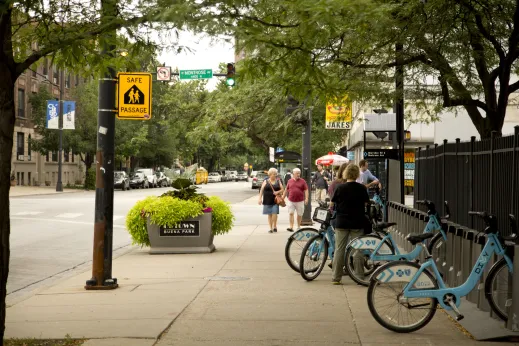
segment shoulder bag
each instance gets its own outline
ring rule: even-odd
[[[281,196],[277,195],[274,195],[274,200],[276,204],[282,207],[285,207],[286,205],[285,201],[284,200]],[[275,193],[274,187],[273,186],[269,179],[268,181],[272,189],[273,193]]]

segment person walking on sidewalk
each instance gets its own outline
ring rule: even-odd
[[[297,219],[298,231],[301,227],[302,217],[304,213],[305,205],[307,205],[309,200],[309,193],[307,184],[305,180],[301,178],[301,172],[299,168],[295,168],[293,171],[293,178],[288,181],[285,192],[283,194],[283,199],[288,195],[288,200],[287,207],[288,205],[290,227],[286,230],[290,232],[294,232],[294,213],[297,212]]]
[[[315,186],[316,190],[316,200],[318,201],[322,201],[326,198],[326,194],[328,187],[328,182],[330,178],[327,172],[323,170],[323,166],[321,165],[317,165],[317,171],[314,176],[312,182]]]
[[[342,177],[347,180],[344,184],[337,186],[332,201],[336,209],[336,219],[335,238],[336,236],[335,251],[332,269],[333,274],[332,281],[333,284],[340,285],[343,274],[344,259],[346,246],[349,240],[364,234],[364,229],[366,225],[365,207],[369,202],[369,197],[365,186],[356,182],[360,174],[360,170],[358,166],[354,164],[349,164]],[[363,256],[361,252],[354,253],[354,267],[360,271],[363,267]]]
[[[268,233],[277,232],[277,222],[279,211],[279,206],[275,202],[275,196],[283,194],[284,190],[281,180],[277,178],[278,172],[276,168],[270,168],[268,172],[268,178],[264,180],[260,190],[258,204],[261,205],[263,204],[263,214],[268,216],[269,229]]]

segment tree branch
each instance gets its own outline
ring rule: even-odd
[[[510,84],[508,89],[509,91],[509,93],[513,93],[517,91],[518,89],[519,91],[519,81],[518,80],[517,82]]]
[[[15,78],[17,78],[27,69],[33,64],[43,57],[55,52],[62,48],[70,45],[76,42],[94,38],[105,32],[118,29],[127,26],[136,25],[149,20],[151,16],[144,16],[140,17],[136,17],[126,20],[115,20],[105,25],[100,25],[89,31],[83,32],[76,27],[67,30],[65,33],[71,35],[65,39],[57,39],[59,38],[50,39],[47,46],[42,49],[35,51],[22,62],[16,64]]]
[[[424,55],[418,55],[416,56],[410,57],[400,62],[395,62],[383,64],[358,64],[352,61],[338,58],[334,59],[333,62],[337,62],[345,66],[359,68],[367,69],[372,68],[390,68],[398,66],[403,66],[411,64],[415,62],[421,62],[427,65],[431,65],[433,63]]]

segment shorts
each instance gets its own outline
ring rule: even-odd
[[[276,204],[272,205],[263,205],[263,215],[279,214],[279,206]]]
[[[288,201],[287,205],[289,213],[290,214],[294,214],[295,211],[297,211],[298,216],[303,216],[305,207],[304,201],[298,202],[294,202]]]

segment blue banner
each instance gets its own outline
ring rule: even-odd
[[[47,105],[46,128],[51,129],[59,129],[59,101],[53,100],[49,100],[48,99],[47,104]]]

